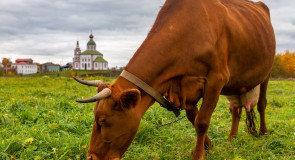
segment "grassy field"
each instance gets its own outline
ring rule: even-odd
[[[100,71],[94,70],[64,70],[66,71],[54,72],[50,72],[40,73],[24,75],[16,75],[13,77],[42,77],[47,76],[52,78],[59,77],[70,77],[75,76],[77,75],[73,75],[73,73],[77,73],[78,77],[79,76],[87,77],[87,75],[105,76],[106,77],[118,77],[121,72],[121,70],[104,70]]]
[[[93,119],[93,108],[94,104],[78,104],[74,100],[90,97],[96,93],[96,88],[83,86],[77,83],[73,79],[67,78],[50,78],[46,76],[37,78],[0,78],[0,159],[85,159],[85,157],[91,134]],[[255,136],[247,134],[245,123],[245,113],[243,113],[240,125],[238,138],[231,142],[227,142],[231,124],[231,115],[228,108],[228,103],[222,95],[212,117],[211,123],[208,134],[212,141],[214,146],[214,151],[207,152],[206,158],[210,160],[225,159],[285,159],[290,160],[295,159],[295,81],[271,81],[269,86],[268,95],[267,115],[266,118],[268,128],[270,132],[264,136]],[[155,128],[155,126],[169,122],[175,119],[173,113],[168,112],[155,104],[148,110],[143,119],[135,139],[122,159],[129,160],[135,160],[139,159],[146,160],[180,160],[187,160],[191,159],[196,140],[196,136],[195,131],[190,123],[185,119],[171,125],[160,128]],[[108,79],[104,79],[104,81],[113,81]]]

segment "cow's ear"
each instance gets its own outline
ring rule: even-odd
[[[124,91],[123,91],[120,96],[120,103],[122,107],[128,109],[136,106],[136,105],[139,101],[141,97],[140,96],[140,91],[137,89],[129,89]]]

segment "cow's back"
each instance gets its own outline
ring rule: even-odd
[[[228,84],[224,88],[225,93],[240,89],[245,87],[249,89],[264,81],[270,73],[273,62],[275,51],[275,38],[273,29],[270,21],[270,17],[268,7],[264,3],[260,2],[255,3],[247,0],[219,0],[224,6],[225,10],[224,21],[225,31],[224,36],[227,36],[228,46],[227,45],[228,53],[228,67],[230,74],[230,78]]]

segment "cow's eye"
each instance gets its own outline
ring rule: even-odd
[[[106,122],[106,118],[105,120],[104,118],[100,120],[101,123],[105,123]]]
[[[106,118],[100,118],[98,121],[99,125],[102,126],[106,126],[107,125],[107,121]]]

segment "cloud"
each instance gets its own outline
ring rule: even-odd
[[[73,51],[76,40],[80,40],[84,50],[91,29],[95,35],[96,40],[100,50],[105,51],[105,57],[110,59],[110,65],[125,65],[128,60],[132,55],[135,50],[143,40],[155,17],[160,5],[163,1],[157,0],[153,0],[153,4],[150,0],[144,0],[139,3],[135,3],[131,0],[113,1],[115,0],[86,0],[82,1],[76,0],[68,1],[52,0],[54,1],[20,0],[14,1],[0,1],[0,41],[1,45],[0,50],[0,57],[11,57],[15,58],[39,57],[36,61],[48,61],[48,57],[59,64],[60,59],[66,59],[66,61],[71,61],[73,56]],[[113,54],[126,61],[124,63],[118,60],[113,60],[120,63],[112,64],[112,59],[117,59]],[[116,47],[108,47],[110,45]],[[127,46],[122,46],[124,44]]]
[[[97,49],[104,54],[105,59],[109,61],[110,66],[125,66],[129,60],[145,38],[155,19],[160,7],[166,0],[142,0],[138,1],[132,0],[41,0],[17,0],[3,1],[0,2],[0,58],[6,57],[14,59],[19,58],[31,58],[35,61],[42,63],[49,61],[57,63],[64,63],[72,61],[74,48],[78,39],[80,43],[81,50],[86,50],[86,44],[89,39],[89,35],[92,29],[97,46]],[[295,4],[295,0],[262,0],[269,6],[273,25],[276,34],[278,50],[295,49],[295,12],[294,8]]]

